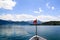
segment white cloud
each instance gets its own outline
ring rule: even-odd
[[[52,10],[56,9],[54,8],[56,7],[52,6]]]
[[[41,15],[35,16],[27,14],[6,14],[4,15],[0,15],[0,19],[7,20],[18,21],[22,21],[33,20],[37,18],[38,20],[43,21],[60,21],[60,17],[53,16],[47,15]]]
[[[55,8],[55,7],[50,5],[50,3],[46,3],[46,7],[49,9],[54,10]]]
[[[0,0],[0,8],[7,9],[8,10],[12,10],[13,8],[16,4],[16,2],[12,0]]]
[[[55,16],[45,15],[41,15],[37,17],[38,19],[45,22],[46,21],[60,21],[60,19],[59,18]]]
[[[8,20],[17,21],[23,21],[32,20],[36,18],[35,16],[26,14],[13,14],[15,15],[11,14],[6,14],[4,15],[0,15],[0,19]]]
[[[35,13],[39,13],[41,12],[35,11],[33,12]]]
[[[16,15],[16,18],[21,21],[22,20],[22,21],[32,20],[35,19],[35,16],[32,15],[28,15],[28,14],[20,14],[20,15]],[[20,20],[21,19],[21,20]]]
[[[34,11],[34,13],[42,13],[44,11],[40,8],[39,7],[38,11]]]
[[[15,17],[11,14],[3,14],[5,15],[0,15],[0,19],[9,20],[13,20],[14,18]]]
[[[49,3],[46,3],[47,8],[51,9],[50,8]]]
[[[43,12],[44,11],[40,8],[39,7],[39,12]]]

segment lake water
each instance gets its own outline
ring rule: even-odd
[[[0,40],[29,40],[31,37],[35,35],[35,26],[27,25],[0,25]],[[47,39],[48,40],[60,40],[60,26],[37,26],[38,28],[38,35]]]

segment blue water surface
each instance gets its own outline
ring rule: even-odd
[[[31,25],[33,26],[29,25],[0,25],[0,40],[28,40],[33,36],[35,35],[36,26]],[[38,31],[38,35],[47,39],[48,40],[60,40],[60,26],[51,26],[47,25],[49,26],[37,26]]]

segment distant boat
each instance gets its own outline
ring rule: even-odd
[[[36,27],[36,32],[35,36],[32,37],[28,40],[48,40],[42,37],[38,36],[37,31],[37,19],[33,21],[33,23]]]
[[[28,40],[48,40],[44,38],[37,35],[34,36]]]

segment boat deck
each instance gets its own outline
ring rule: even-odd
[[[28,40],[48,40],[44,38],[37,35],[34,36],[30,39]]]

